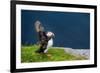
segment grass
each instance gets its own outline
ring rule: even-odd
[[[49,49],[47,54],[43,54],[35,53],[35,51],[40,47],[36,45],[31,45],[33,46],[22,46],[21,51],[21,62],[25,63],[34,62],[42,62],[55,61],[63,61],[76,60],[83,60],[86,58],[79,56],[75,56],[65,52],[63,49],[57,48],[55,49],[54,47]]]

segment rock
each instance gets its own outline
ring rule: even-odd
[[[88,59],[89,59],[90,55],[90,50],[88,49],[76,49],[68,48],[64,48],[65,52],[69,53],[76,56],[83,56]]]

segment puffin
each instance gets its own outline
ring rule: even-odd
[[[34,26],[35,24],[35,29],[37,33],[39,41],[38,41],[40,46],[39,47],[38,51],[37,49],[36,52],[37,53],[47,53],[49,48],[53,46],[53,39],[55,36],[53,32],[49,31],[45,31],[43,25],[42,27],[42,23],[38,20],[36,22],[35,20]]]

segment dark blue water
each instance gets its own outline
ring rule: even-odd
[[[34,28],[34,22],[37,20],[41,21],[43,26],[45,27],[45,30],[54,32],[55,36],[54,41],[54,46],[60,47],[64,47],[79,48],[90,48],[90,14],[88,13],[83,13],[67,12],[59,12],[43,11],[38,11],[26,10],[22,10],[21,13],[21,29],[22,27],[21,34],[22,43],[23,45],[30,44],[34,44],[36,43],[38,38],[37,39],[37,35]]]

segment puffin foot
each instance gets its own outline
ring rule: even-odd
[[[37,50],[34,52],[39,53],[43,53],[45,52],[41,50]]]

